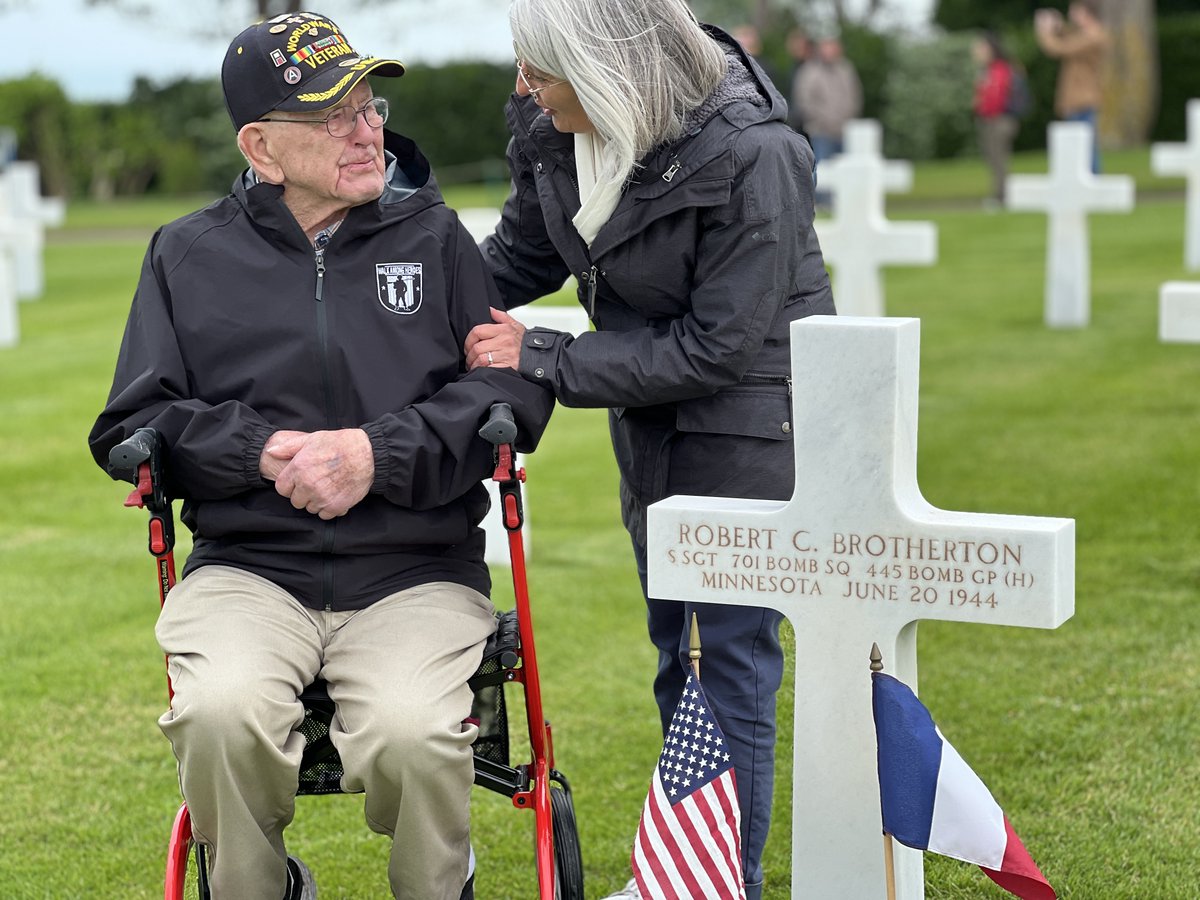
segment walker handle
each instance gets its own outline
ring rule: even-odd
[[[517,437],[518,431],[513,415],[511,407],[508,403],[498,402],[491,406],[488,420],[480,429],[478,434],[494,446],[514,443]]]
[[[140,464],[150,461],[157,475],[160,440],[158,432],[152,428],[145,427],[137,429],[129,438],[110,449],[108,464],[108,472],[112,477],[137,483],[137,470]]]

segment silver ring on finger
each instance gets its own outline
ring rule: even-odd
[[[493,353],[489,350],[487,353],[488,366],[492,366],[494,363]]]

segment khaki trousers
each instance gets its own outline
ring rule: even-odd
[[[155,632],[167,657],[175,697],[159,724],[173,745],[197,840],[209,846],[213,900],[280,900],[286,885],[284,829],[291,822],[304,739],[295,729],[304,718],[297,694],[320,673],[337,708],[330,734],[344,765],[343,789],[365,793],[365,816],[371,830],[394,837],[387,874],[393,894],[405,900],[458,900],[468,874],[470,792],[473,781],[472,743],[477,728],[463,725],[473,699],[466,682],[479,665],[485,640],[494,628],[492,603],[479,592],[441,581],[393,594],[358,612],[310,611],[270,581],[238,569],[208,565],[187,576],[169,594]]]

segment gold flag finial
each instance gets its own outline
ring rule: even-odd
[[[870,670],[873,672],[879,672],[883,671],[882,655],[877,643],[873,643],[870,655]]]
[[[694,611],[691,616],[689,640],[689,660],[696,679],[699,680],[700,676],[700,670],[701,648],[697,616]]]

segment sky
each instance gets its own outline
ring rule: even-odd
[[[0,62],[0,80],[19,78],[37,71],[57,81],[74,101],[122,101],[128,97],[134,78],[141,74],[160,84],[179,77],[206,77],[218,74],[227,43],[251,20],[251,0],[143,0],[154,12],[151,18],[134,17],[103,6],[88,6],[84,0],[0,0],[0,32],[9,35]],[[437,64],[459,59],[477,58],[500,61],[512,58],[505,0],[412,0],[406,3],[378,3],[365,5],[348,0],[313,0],[312,7],[336,21],[359,53],[398,58],[407,63]],[[927,19],[934,0],[893,0],[911,25]]]

